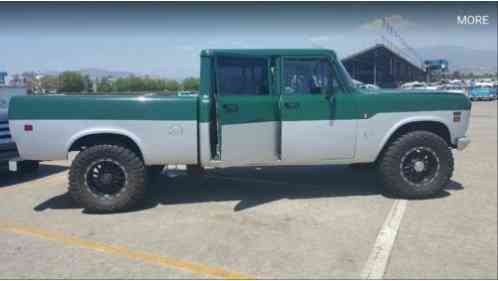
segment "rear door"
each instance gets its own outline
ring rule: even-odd
[[[219,153],[221,160],[231,162],[266,162],[278,159],[279,146],[278,139],[280,125],[278,121],[278,96],[272,94],[271,62],[270,57],[229,54],[231,55],[218,55],[215,59],[216,91],[216,110],[217,116]]]
[[[282,75],[281,111],[282,125],[281,129],[282,149],[282,160],[289,162],[313,162],[319,160],[353,159],[356,140],[357,120],[357,114],[355,97],[344,88],[339,82],[337,69],[329,57],[284,57],[282,61],[283,66]]]

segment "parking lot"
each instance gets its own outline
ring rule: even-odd
[[[139,209],[117,214],[91,214],[75,205],[66,192],[69,162],[43,162],[37,175],[17,177],[3,173],[0,182],[0,278],[265,278],[354,278],[375,277],[407,279],[412,278],[497,278],[497,106],[495,102],[474,102],[469,133],[473,143],[464,151],[455,151],[455,173],[449,186],[436,198],[421,200],[399,200],[384,196],[373,171],[354,169],[347,166],[242,168],[209,171],[209,177],[200,184],[179,173],[174,177],[164,176],[154,185],[145,205]]]

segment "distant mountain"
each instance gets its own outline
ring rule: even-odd
[[[426,47],[418,48],[417,51],[423,59],[448,59],[450,72],[457,71],[469,73],[469,72],[478,73],[488,73],[497,71],[497,65],[498,55],[496,50],[478,50],[455,46],[435,46],[431,47]]]

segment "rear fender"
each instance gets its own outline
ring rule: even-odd
[[[112,134],[119,135],[130,138],[137,145],[141,152],[146,164],[148,159],[147,154],[144,150],[144,145],[140,138],[133,133],[129,131],[124,129],[112,128],[93,128],[91,129],[86,129],[75,134],[70,138],[66,145],[65,152],[66,150],[66,158],[68,156],[70,149],[75,142],[84,137],[91,135],[108,134]]]

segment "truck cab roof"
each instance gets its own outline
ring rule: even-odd
[[[201,56],[206,56],[226,54],[241,55],[266,56],[330,56],[337,60],[336,53],[332,50],[327,49],[309,48],[302,49],[205,49],[201,51]]]

